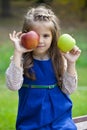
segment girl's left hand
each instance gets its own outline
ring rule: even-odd
[[[70,52],[64,53],[63,54],[63,55],[67,61],[67,62],[72,63],[76,62],[76,61],[79,57],[81,53],[81,51],[78,46],[74,46],[74,47]]]

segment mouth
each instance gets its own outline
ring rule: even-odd
[[[37,48],[41,48],[45,46],[44,45],[41,45],[37,46]]]

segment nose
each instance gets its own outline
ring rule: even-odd
[[[42,36],[40,36],[39,41],[40,44],[42,44],[44,40]]]

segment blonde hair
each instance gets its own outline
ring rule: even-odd
[[[57,17],[51,9],[44,6],[39,6],[35,8],[31,8],[27,13],[25,17],[25,18],[22,31],[24,33],[29,32],[37,22],[47,22],[52,24],[49,24],[50,28],[51,28],[52,36],[53,37],[52,40],[51,47],[50,45],[49,51],[50,59],[51,57],[54,68],[55,73],[58,81],[58,85],[61,86],[62,86],[62,80],[64,68],[63,60],[62,55],[58,47],[57,46],[58,39],[60,35],[60,32],[59,21]],[[26,53],[23,55],[24,59],[24,74],[28,77],[32,79],[35,79],[35,75],[32,71],[32,74],[30,74],[28,73],[28,69],[32,67],[33,63],[33,61],[32,52],[28,53]]]

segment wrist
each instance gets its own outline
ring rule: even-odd
[[[71,75],[73,76],[76,75],[76,63],[74,62],[67,62],[67,72]]]
[[[13,60],[16,66],[20,68],[21,66],[22,68],[22,53],[18,52],[20,51],[14,50]]]
[[[23,53],[15,49],[14,51],[14,55],[20,56],[21,57]]]
[[[68,67],[73,66],[77,65],[76,64],[76,62],[71,62],[67,61],[67,65]]]

